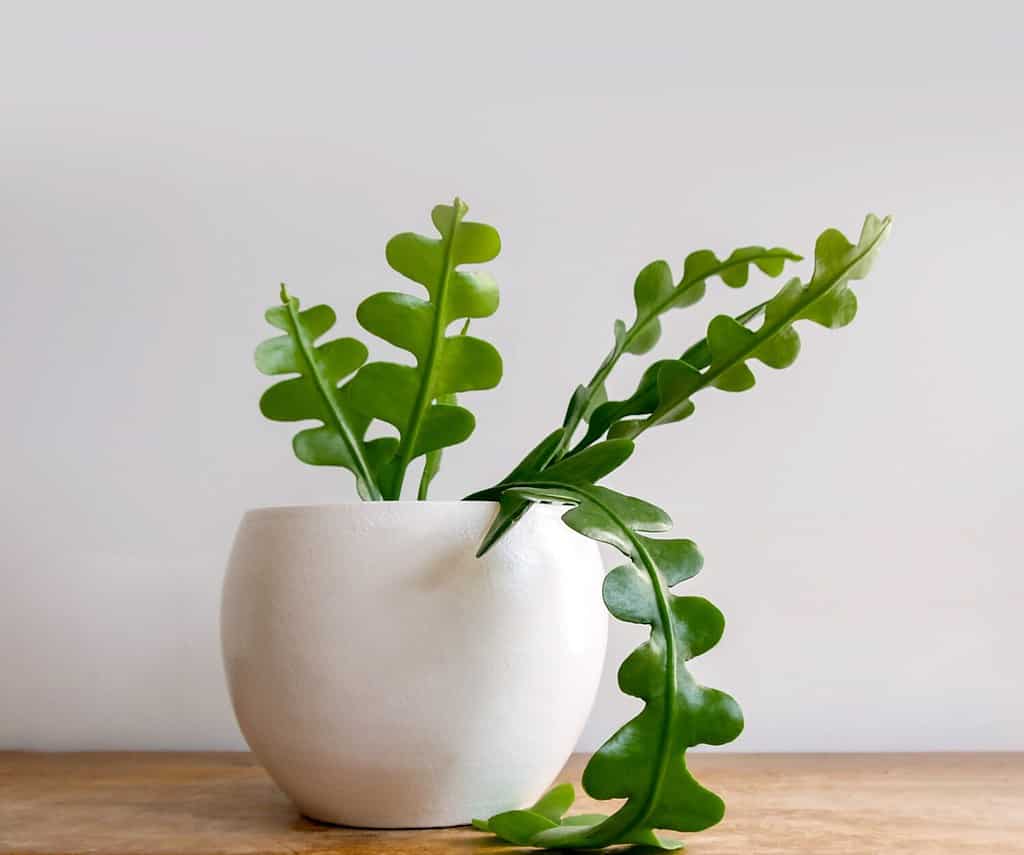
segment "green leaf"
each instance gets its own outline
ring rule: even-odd
[[[591,415],[587,432],[570,454],[576,454],[602,437],[615,423],[635,414],[650,414],[658,404],[658,382],[661,368],[681,361],[697,369],[706,368],[712,358],[706,336],[687,349],[678,360],[662,360],[652,363],[644,372],[634,393],[628,398],[618,401],[602,402]],[[745,325],[762,314],[768,302],[764,302],[734,317],[737,323]],[[632,422],[627,421],[617,430],[608,434],[612,438],[624,436],[628,438]],[[679,413],[679,421],[693,412],[693,405]]]
[[[482,831],[491,831],[506,841],[521,845],[527,845],[530,839],[541,831],[557,827],[563,816],[574,802],[575,794],[572,784],[564,783],[553,788],[539,799],[534,805],[527,809],[507,811],[493,817],[488,821],[477,819],[472,820],[473,826]]]
[[[610,440],[595,445],[573,457],[554,464],[544,470],[545,477],[550,477],[556,480],[572,483],[583,482],[597,482],[624,463],[631,455],[634,449],[633,442],[618,440]]]
[[[509,475],[504,484],[529,482],[541,477],[551,477],[570,483],[592,483],[600,480],[623,463],[633,453],[633,443],[627,440],[611,440],[596,444],[582,453],[555,465],[542,472],[537,466],[543,458],[542,450],[549,448],[553,439],[561,431],[556,431],[543,442]],[[505,487],[497,487],[469,497],[481,496],[499,500],[499,511],[482,540],[477,553],[478,557],[486,553],[521,516],[528,509],[530,502],[523,496],[509,492]]]
[[[550,460],[552,454],[562,441],[565,432],[564,428],[558,428],[551,433],[529,452],[517,466],[503,479],[502,483],[521,480],[526,476],[531,475],[546,465]],[[500,495],[500,490],[494,496]]]
[[[579,814],[561,818],[561,824],[569,826],[594,825],[608,818],[607,814],[592,813],[590,814]]]
[[[457,320],[488,317],[498,309],[498,289],[493,279],[483,271],[459,269],[460,265],[485,263],[496,257],[501,249],[498,233],[488,225],[463,220],[468,208],[458,199],[451,205],[439,205],[431,212],[438,239],[405,232],[390,239],[385,254],[391,268],[425,288],[427,299],[396,292],[377,293],[362,302],[356,317],[365,330],[412,354],[416,365],[376,362],[364,365],[349,385],[352,404],[367,417],[379,419],[393,425],[400,435],[392,456],[382,465],[381,486],[385,498],[398,499],[410,461],[466,440],[476,425],[471,412],[453,402],[456,393],[494,388],[502,378],[502,360],[492,344],[467,334],[447,335],[448,327]],[[440,459],[436,456],[426,464],[428,486]]]
[[[658,318],[663,306],[671,306],[675,285],[670,267],[666,261],[654,261],[638,273],[634,286],[634,300],[636,308],[636,318],[633,325],[634,332],[624,344],[624,350],[632,354],[641,355],[653,348],[659,339],[661,332],[660,322]]]
[[[503,840],[516,845],[530,845],[532,839],[545,830],[557,828],[559,823],[530,810],[513,810],[496,815],[488,821],[488,829]]]
[[[710,364],[711,356],[707,338],[706,337],[690,346],[678,359],[698,369],[705,368]],[[736,316],[735,321],[745,326],[763,314],[767,300]]]
[[[477,557],[481,556],[510,529],[514,526],[528,509],[530,503],[513,497],[503,497],[501,487],[495,487],[473,493],[465,498],[469,501],[500,501],[499,511],[488,532],[478,548]],[[501,483],[526,479],[542,469],[553,457],[561,446],[565,428],[558,428],[533,448]]]
[[[766,305],[764,321],[758,330],[748,330],[726,316],[717,316],[708,326],[707,338],[711,359],[707,368],[700,373],[681,361],[673,367],[662,366],[659,373],[658,402],[648,418],[612,433],[617,436],[635,436],[653,426],[675,420],[683,408],[693,409],[690,397],[697,391],[710,385],[728,391],[743,391],[754,386],[755,377],[746,360],[755,359],[772,368],[783,368],[793,363],[800,349],[800,339],[792,323],[805,318],[830,328],[844,326],[854,318],[857,300],[849,288],[849,281],[866,277],[877,251],[890,232],[891,220],[868,215],[857,243],[852,245],[838,230],[830,229],[819,235],[815,250],[815,267],[810,281],[804,285],[797,279],[790,280]]]
[[[486,824],[489,830],[510,843],[548,848],[583,849],[630,843],[667,849],[678,848],[682,843],[657,837],[655,830],[698,831],[719,822],[725,810],[720,798],[696,782],[685,766],[685,751],[698,744],[721,745],[736,738],[743,728],[742,714],[733,698],[695,683],[684,662],[711,649],[721,637],[725,622],[720,612],[703,598],[673,595],[670,588],[697,574],[703,559],[691,540],[652,538],[648,533],[666,530],[672,523],[661,508],[596,485],[550,478],[550,469],[535,481],[507,485],[507,492],[528,500],[572,504],[562,518],[568,526],[587,537],[616,547],[629,561],[607,573],[602,592],[609,611],[620,620],[651,626],[651,638],[628,657],[618,671],[621,690],[644,701],[643,710],[609,739],[592,757],[583,773],[583,788],[595,799],[626,799],[622,807],[610,816],[556,818],[533,809],[501,813]]]
[[[299,376],[275,384],[265,391],[260,400],[260,409],[264,416],[275,421],[320,421],[322,426],[301,431],[293,438],[293,449],[299,459],[309,464],[339,466],[355,474],[359,494],[365,499],[381,499],[381,494],[375,472],[381,456],[395,453],[386,439],[364,445],[363,438],[370,421],[352,406],[349,393],[350,383],[339,389],[339,383],[357,370],[368,358],[364,344],[352,338],[339,338],[318,346],[314,343],[335,325],[335,312],[324,304],[300,311],[300,302],[281,285],[282,305],[268,309],[266,321],[286,334],[262,342],[256,349],[255,360],[258,370],[267,375],[295,374]]]
[[[581,385],[577,387],[570,400],[564,420],[564,425],[575,425],[589,420],[594,410],[607,400],[607,391],[602,383],[593,392],[585,386]]]
[[[692,395],[709,385],[727,391],[743,391],[755,385],[755,376],[746,361],[753,358],[772,368],[781,369],[793,364],[800,350],[800,338],[793,325],[796,320],[806,319],[833,329],[851,323],[856,311],[856,297],[849,288],[849,282],[866,276],[877,251],[889,233],[891,220],[868,215],[856,246],[835,229],[825,230],[816,242],[814,271],[807,285],[793,278],[770,300],[735,318],[717,316],[708,324],[707,337],[688,349],[679,360],[661,360],[648,367],[631,397],[601,405],[592,415],[587,434],[572,452],[580,450],[605,433],[614,438],[633,438],[651,427],[680,420],[693,413]],[[748,329],[745,325],[762,312],[765,318],[757,330]],[[645,419],[629,419],[640,414]]]
[[[654,347],[661,335],[660,316],[671,309],[692,306],[704,297],[707,280],[717,276],[727,285],[736,289],[748,283],[750,266],[755,266],[768,276],[775,277],[781,274],[787,261],[799,261],[802,257],[787,249],[750,246],[734,250],[726,259],[719,259],[711,250],[699,250],[686,257],[682,279],[674,285],[670,266],[664,261],[654,261],[641,270],[634,283],[635,320],[628,328],[622,321],[615,321],[613,349],[604,359],[588,385],[579,387],[574,394],[564,424],[567,429],[566,443],[570,441],[576,429],[584,417],[596,416],[604,402],[605,392],[604,382],[623,354],[645,354]],[[608,428],[606,423],[601,433]]]
[[[557,823],[572,805],[575,799],[575,792],[571,783],[564,783],[553,788],[544,795],[532,806],[531,810]]]
[[[703,297],[707,280],[717,276],[731,287],[740,287],[748,282],[750,265],[754,265],[769,276],[779,276],[786,261],[799,261],[801,256],[782,248],[767,249],[757,246],[736,249],[723,261],[708,249],[690,253],[685,262],[683,276],[678,285],[673,285],[671,270],[665,261],[654,261],[639,272],[634,285],[635,320],[629,328],[619,319],[614,324],[614,344],[589,383],[578,387],[570,398],[559,439],[534,461],[530,469],[525,468],[526,460],[520,465],[520,474],[539,472],[565,455],[574,434],[581,422],[591,422],[584,441],[573,450],[577,453],[600,438],[615,421],[634,412],[649,413],[657,403],[656,396],[644,410],[632,402],[606,403],[605,379],[624,353],[646,353],[657,341],[661,330],[659,316],[670,309],[693,305]],[[481,555],[520,519],[529,506],[528,502],[509,499],[502,501],[491,539],[481,544]],[[494,488],[474,494],[469,498],[496,498],[507,479]],[[656,395],[653,385],[657,375],[651,376],[651,390],[643,392],[645,401]]]

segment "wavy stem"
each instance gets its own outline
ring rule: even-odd
[[[832,288],[841,281],[865,259],[872,254],[885,237],[886,232],[882,231],[847,263],[829,278],[825,286],[817,285],[818,293],[808,300],[798,301],[784,313],[770,323],[766,321],[755,333],[746,346],[733,355],[731,359],[713,368],[709,367],[701,376],[701,381],[684,400],[677,402],[676,406],[684,406],[691,395],[711,385],[713,381],[748,358],[762,345],[774,335],[797,320],[808,308],[830,294]],[[633,438],[660,423],[664,415],[673,413],[671,408],[656,419],[654,413],[639,425]]]
[[[566,432],[555,454],[545,465],[549,465],[562,458],[589,405],[619,360],[646,324],[666,311],[691,289],[703,284],[708,280],[738,266],[749,265],[753,263],[750,258],[723,261],[688,281],[682,281],[642,319],[638,318],[635,322],[616,343],[612,351],[595,373],[585,388],[584,406],[569,410],[564,425]],[[574,448],[574,452],[582,449]]]
[[[586,842],[579,845],[595,848],[602,848],[622,841],[631,830],[642,828],[656,807],[658,795],[666,777],[670,758],[669,749],[676,705],[667,700],[675,697],[678,686],[676,636],[672,629],[673,618],[668,601],[668,591],[650,554],[631,527],[616,514],[613,509],[590,492],[578,487],[552,481],[548,486],[578,493],[602,510],[618,527],[631,544],[635,554],[628,558],[638,558],[652,585],[665,643],[664,705],[660,722],[655,764],[645,795],[638,806],[633,798],[585,835]],[[543,486],[535,482],[534,487]]]
[[[505,489],[534,500],[564,502],[590,513],[598,510],[600,517],[586,516],[585,520],[573,521],[566,515],[566,524],[588,537],[614,545],[649,582],[656,613],[641,622],[651,624],[652,636],[659,638],[658,657],[662,686],[660,692],[639,695],[648,703],[660,698],[660,707],[656,720],[646,722],[652,739],[633,761],[643,772],[642,783],[634,780],[627,792],[625,803],[611,815],[590,825],[567,823],[533,832],[526,841],[507,836],[506,832],[516,828],[490,828],[507,840],[536,846],[564,849],[596,849],[626,843],[648,843],[654,839],[652,825],[669,792],[673,759],[679,760],[672,748],[680,727],[681,640],[687,634],[682,621],[673,611],[668,584],[649,548],[637,531],[604,496],[614,495],[589,483],[541,476],[535,480],[516,480],[507,484]],[[609,742],[598,752],[621,752],[624,746]],[[606,602],[613,615],[622,617],[611,604],[606,595]],[[692,737],[687,737],[687,745],[696,744]],[[634,741],[631,748],[637,751],[638,743]]]
[[[281,288],[281,299],[287,310],[291,333],[308,368],[311,377],[331,421],[331,426],[337,430],[348,450],[356,467],[356,476],[364,483],[367,495],[370,500],[381,500],[383,495],[364,456],[362,443],[353,434],[343,414],[328,382],[323,376],[314,358],[312,344],[306,337],[299,321],[297,308],[295,302],[289,295],[283,282]]]
[[[699,370],[706,368],[710,363],[710,352],[706,336],[686,349],[678,359]],[[562,459],[570,458],[585,450],[596,442],[605,434],[606,430],[601,430],[587,433],[572,449],[564,454]],[[734,317],[737,323],[745,325],[763,313],[769,301],[764,301]],[[656,378],[648,380],[646,373],[644,380],[629,400],[644,395],[656,394],[657,384]]]
[[[420,429],[425,415],[433,400],[434,375],[445,332],[445,301],[453,269],[452,255],[459,226],[467,210],[466,206],[457,196],[453,203],[453,219],[450,234],[446,242],[438,286],[432,301],[436,304],[429,346],[422,369],[422,380],[416,396],[407,429],[401,436],[401,441],[396,453],[397,461],[393,478],[388,490],[388,499],[400,499],[406,471],[413,457]],[[425,498],[425,491],[421,483],[422,498]]]

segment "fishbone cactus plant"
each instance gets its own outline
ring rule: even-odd
[[[635,441],[651,428],[687,419],[695,412],[694,395],[707,388],[739,393],[755,385],[752,360],[777,370],[792,365],[801,348],[796,323],[805,320],[835,329],[852,322],[858,305],[849,283],[864,278],[890,229],[890,220],[868,215],[856,244],[832,228],[818,236],[810,279],[790,278],[774,296],[735,316],[713,316],[703,337],[674,358],[651,362],[633,393],[622,400],[608,400],[604,384],[624,355],[646,355],[659,341],[668,310],[696,306],[716,278],[730,288],[747,287],[752,267],[772,278],[802,257],[786,248],[741,247],[722,259],[707,249],[687,255],[678,282],[664,260],[643,267],[634,284],[635,320],[613,324],[613,346],[588,381],[572,392],[561,424],[536,445],[498,484],[471,492],[466,499],[497,502],[495,518],[479,547],[479,555],[490,548],[537,502],[566,505],[563,522],[582,535],[617,548],[628,560],[605,576],[603,596],[610,613],[621,621],[649,625],[651,637],[625,660],[618,673],[621,690],[644,701],[643,710],[611,736],[588,763],[581,784],[595,800],[625,799],[615,813],[567,815],[575,797],[571,785],[559,784],[532,807],[515,807],[473,825],[512,844],[553,849],[595,849],[626,843],[673,850],[681,843],[657,834],[659,830],[698,831],[719,822],[725,812],[722,800],[694,780],[685,766],[685,750],[699,744],[721,745],[738,737],[744,723],[737,703],[725,693],[696,684],[685,663],[713,647],[723,635],[724,618],[707,600],[672,592],[701,569],[702,559],[693,541],[650,536],[672,526],[667,514],[651,504],[597,484],[631,457]],[[489,318],[498,308],[498,288],[488,274],[473,266],[495,259],[501,243],[493,227],[466,221],[467,206],[458,199],[432,211],[437,238],[403,233],[387,243],[387,261],[394,270],[425,289],[422,297],[392,291],[373,295],[358,306],[357,319],[367,332],[411,354],[414,364],[369,361],[366,346],[351,337],[316,343],[335,325],[335,313],[323,304],[304,310],[282,285],[281,304],[267,311],[267,321],[284,333],[257,347],[256,366],[267,375],[291,375],[265,391],[259,405],[272,420],[320,422],[293,437],[294,453],[306,463],[344,467],[354,474],[359,495],[366,500],[400,499],[410,465],[423,457],[417,498],[426,499],[444,450],[468,439],[476,422],[455,396],[497,386],[503,366],[495,347],[467,332],[471,320]],[[392,433],[369,438],[369,432],[380,424]]]

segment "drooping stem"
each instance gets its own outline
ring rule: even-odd
[[[605,583],[605,603],[614,617],[651,626],[651,638],[628,658],[620,672],[620,687],[645,701],[645,710],[604,744],[588,765],[584,780],[589,793],[599,799],[626,798],[626,802],[609,816],[582,816],[562,820],[562,816],[537,815],[535,807],[499,815],[476,826],[493,832],[510,843],[554,849],[596,849],[623,844],[663,846],[654,833],[656,826],[695,831],[721,820],[722,801],[694,781],[685,768],[684,752],[698,743],[720,744],[735,738],[742,728],[742,716],[733,699],[718,691],[694,685],[683,661],[713,646],[722,630],[713,605],[703,600],[703,611],[687,607],[693,598],[680,598],[676,605],[670,592],[670,577],[682,582],[700,568],[686,565],[696,550],[689,541],[661,540],[655,552],[650,541],[640,536],[641,530],[663,530],[671,521],[659,509],[584,480],[563,480],[561,474],[520,480],[510,478],[509,491],[533,501],[554,502],[574,506],[562,518],[566,525],[597,542],[612,545],[629,559],[630,565],[611,570]],[[665,822],[665,813],[670,804],[677,814]],[[626,781],[621,775],[624,764],[632,770]],[[706,729],[710,717],[716,718],[715,727]]]
[[[601,509],[616,525],[629,542],[632,548],[628,558],[639,565],[648,577],[653,591],[665,646],[664,653],[665,668],[663,684],[665,702],[662,706],[654,767],[650,771],[644,796],[640,799],[632,798],[617,811],[593,828],[586,836],[586,847],[602,848],[623,840],[630,830],[643,827],[655,809],[661,789],[666,778],[671,755],[669,749],[677,706],[669,700],[675,698],[678,688],[678,654],[668,591],[651,555],[634,531],[606,504],[602,502],[590,491],[585,491],[586,499]]]

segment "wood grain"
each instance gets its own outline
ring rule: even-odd
[[[323,825],[301,818],[249,755],[237,753],[91,753],[49,754],[0,752],[0,852],[24,855],[158,855],[250,855],[290,853],[412,855],[435,853],[499,853],[516,851],[468,828],[378,832]],[[828,855],[984,853],[988,855],[1024,854],[1024,754],[814,755],[745,755],[697,754],[690,759],[697,776],[725,797],[731,809],[722,825],[687,839],[689,855],[766,855],[800,852]],[[565,773],[577,781],[584,757],[575,757]],[[594,807],[585,797],[576,808]]]

